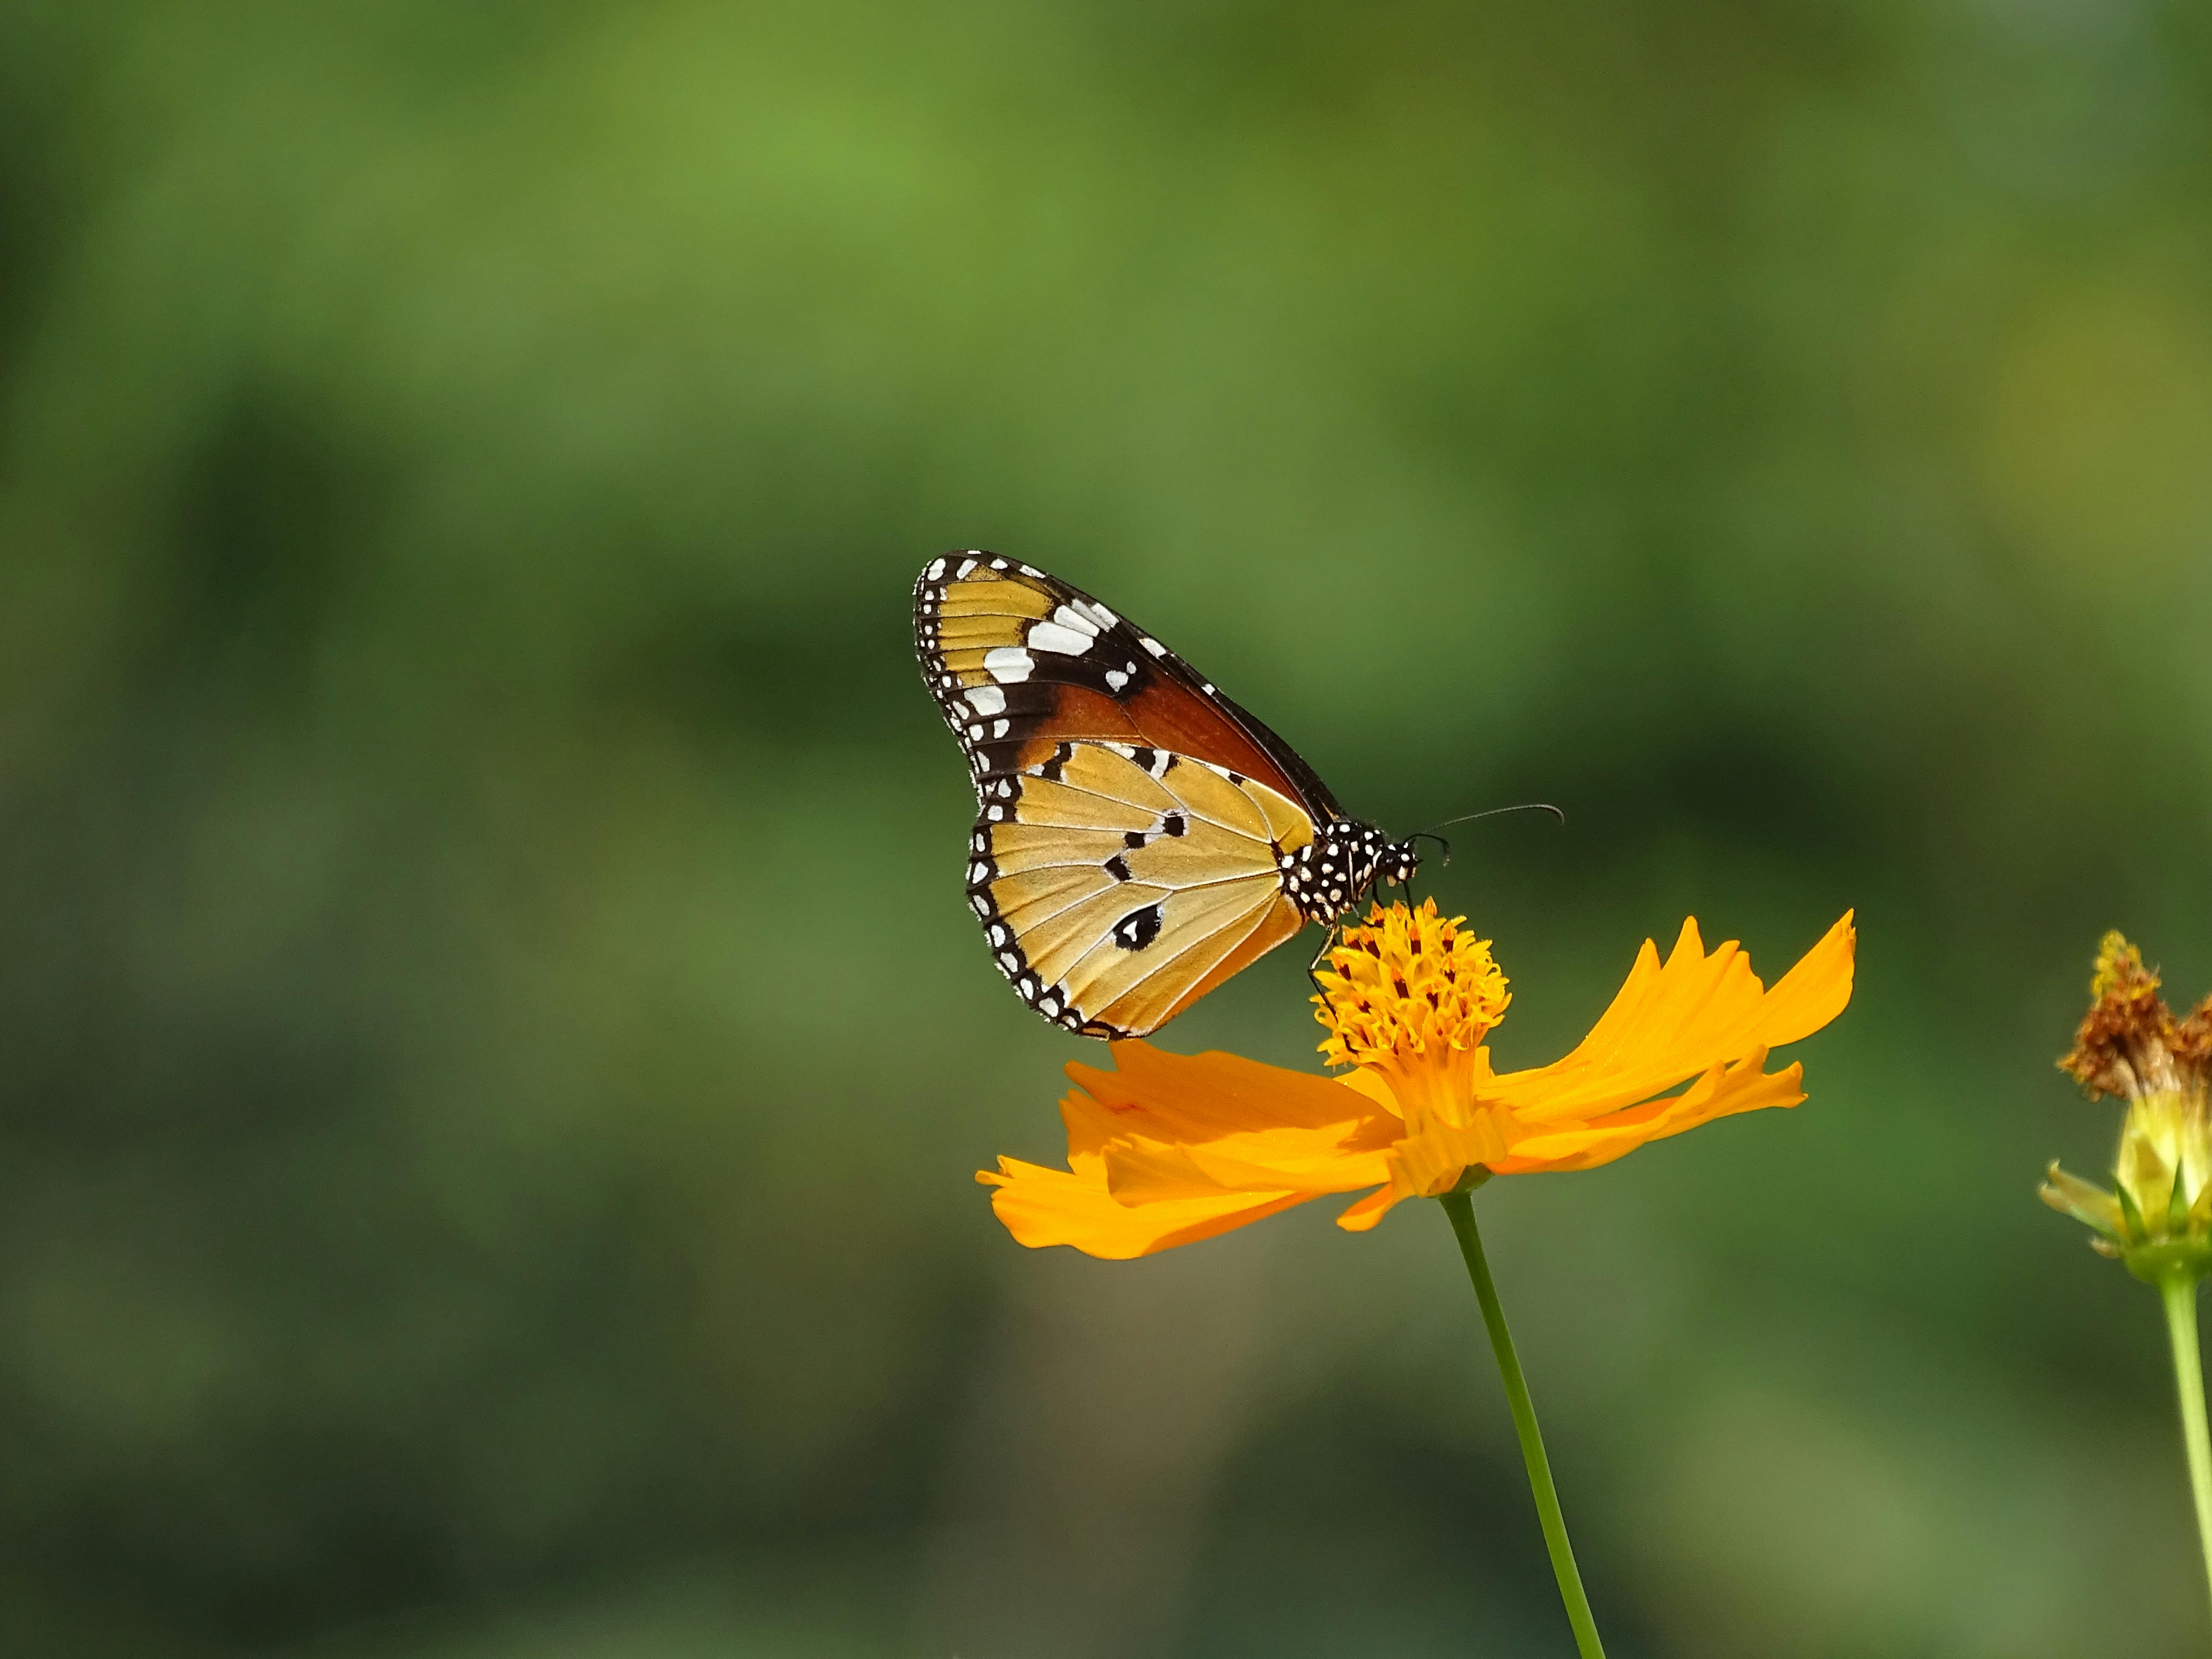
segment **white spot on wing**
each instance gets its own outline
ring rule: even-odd
[[[1028,680],[1033,667],[1033,661],[1028,651],[1018,647],[1000,647],[991,650],[985,655],[983,666],[1000,684],[1014,684]]]
[[[977,714],[987,715],[997,715],[1003,713],[1006,705],[1005,692],[995,684],[969,688],[963,695]]]
[[[976,558],[971,556],[963,559],[957,573],[957,579],[964,580],[968,578],[978,562]]]
[[[1109,671],[1104,677],[1110,689],[1118,693],[1128,682],[1130,676],[1120,670]]]
[[[1054,621],[1042,621],[1032,625],[1025,639],[1030,651],[1042,651],[1065,655],[1079,656],[1095,641],[1096,635],[1064,627]]]
[[[945,568],[945,561],[940,557],[932,562],[925,573],[925,579],[933,582],[942,579]]]
[[[1076,602],[1076,608],[1102,631],[1118,625],[1120,618],[1108,608],[1093,600]]]
[[[1079,608],[1067,605],[1061,605],[1055,610],[1052,621],[1073,631],[1081,633],[1095,638],[1101,630],[1093,619]]]
[[[1140,636],[1142,643],[1146,648],[1157,657],[1164,657],[1167,654],[1166,648],[1151,636]]]

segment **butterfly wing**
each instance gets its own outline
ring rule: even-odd
[[[1298,930],[1304,920],[1283,889],[1281,859],[1313,840],[1316,811],[1334,817],[1334,804],[1292,752],[1154,641],[1085,594],[1033,568],[977,553],[933,562],[916,587],[916,642],[931,689],[969,759],[981,807],[970,842],[968,894],[1000,968],[1032,1008],[1073,1030],[1108,1037],[1145,1035]]]
[[[1322,822],[1343,816],[1324,783],[1289,745],[1158,641],[1078,588],[1034,568],[979,551],[933,560],[915,585],[915,629],[923,673],[978,778],[1020,771],[1039,740],[1084,739],[1131,744],[1205,759],[1265,783]]]
[[[1304,921],[1281,885],[1279,858],[1312,838],[1310,821],[1298,805],[1267,786],[1188,757],[1125,745],[1064,740],[1035,769],[991,779],[970,843],[968,893],[1001,971],[1040,1014],[1088,1036],[1143,1036],[1297,930]]]

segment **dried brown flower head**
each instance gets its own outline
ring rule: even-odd
[[[2074,1176],[2052,1163],[2041,1197],[2094,1228],[2093,1247],[2128,1261],[2130,1269],[2148,1279],[2181,1264],[2199,1273],[2212,1264],[2212,1125],[2207,1122],[2207,1082],[2212,1073],[2212,996],[2179,1022],[2159,994],[2160,980],[2124,937],[2112,931],[2101,941],[2091,987],[2093,1005],[2077,1030],[2073,1049],[2057,1063],[2084,1086],[2092,1098],[2113,1094],[2129,1102],[2109,1190]]]

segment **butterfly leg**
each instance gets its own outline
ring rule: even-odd
[[[1334,947],[1338,939],[1340,923],[1332,921],[1326,931],[1322,943],[1308,965],[1307,974],[1317,994],[1323,990],[1317,974],[1318,968]]]

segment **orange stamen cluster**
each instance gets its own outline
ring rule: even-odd
[[[1490,944],[1463,929],[1464,917],[1441,918],[1432,898],[1417,908],[1372,906],[1367,925],[1348,927],[1317,979],[1321,986],[1316,1018],[1330,1034],[1319,1047],[1328,1064],[1375,1066],[1420,1055],[1442,1059],[1449,1051],[1473,1051],[1500,1020],[1510,1001],[1505,977],[1492,956]]]
[[[1322,988],[1316,1017],[1328,1033],[1319,1049],[1329,1065],[1353,1065],[1389,1084],[1389,1096],[1411,1134],[1441,1126],[1464,1131],[1475,1121],[1474,1082],[1490,1072],[1484,1039],[1503,1016],[1510,999],[1488,943],[1463,930],[1463,917],[1443,918],[1431,899],[1415,910],[1401,903],[1371,907],[1367,925],[1346,928],[1343,944],[1331,952],[1330,967],[1316,975]]]

